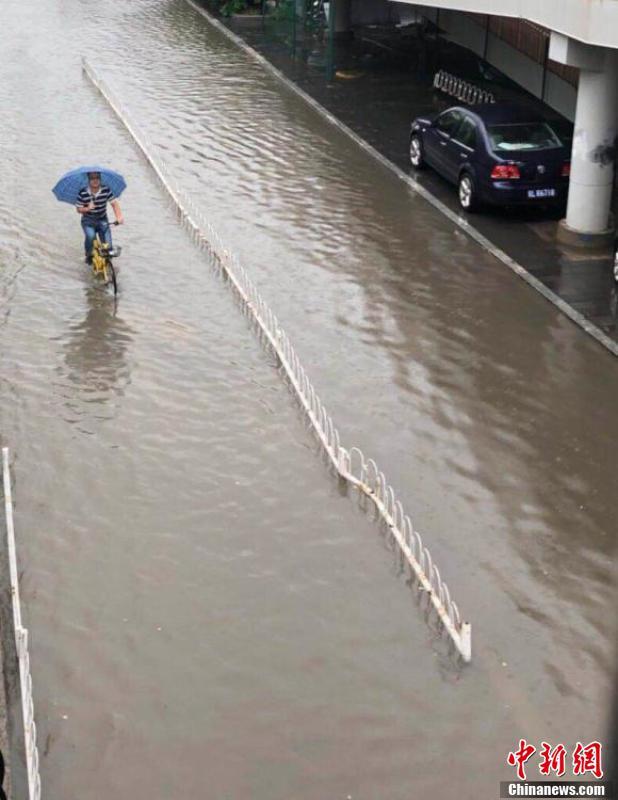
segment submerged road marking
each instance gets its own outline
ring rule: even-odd
[[[453,211],[429,191],[341,121],[235,33],[229,29],[193,0],[184,0],[199,13],[213,26],[253,58],[288,88],[306,102],[321,116],[353,140],[360,147],[376,159],[467,234],[484,249],[504,264],[610,352],[618,357],[618,344],[583,315],[547,287],[520,264],[489,240],[462,215]]]

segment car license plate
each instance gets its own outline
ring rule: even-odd
[[[542,189],[536,189],[528,190],[527,193],[528,198],[548,198],[555,197],[556,193],[556,190],[551,188],[546,188]]]

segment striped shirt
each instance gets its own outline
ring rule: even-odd
[[[87,220],[105,220],[107,217],[107,203],[112,201],[116,198],[109,187],[102,184],[98,192],[94,195],[87,187],[80,190],[78,195],[77,206],[89,205],[91,201],[94,202],[95,207],[93,211],[88,212],[82,216]]]

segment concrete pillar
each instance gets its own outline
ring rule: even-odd
[[[597,245],[613,239],[612,224],[609,219],[614,169],[614,154],[618,115],[618,51],[583,43],[552,31],[550,37],[549,58],[563,64],[577,67],[580,71],[576,108],[567,214],[559,229],[559,238],[576,245]]]
[[[617,128],[618,102],[618,60],[616,51],[606,50],[601,71],[581,69],[578,88],[566,224],[567,229],[583,234],[602,234],[608,231],[610,206],[614,175],[615,140]]]
[[[347,36],[351,34],[351,0],[334,0],[334,33],[335,37],[340,38]]]

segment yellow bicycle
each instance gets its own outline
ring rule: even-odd
[[[112,260],[120,255],[122,247],[118,246],[113,247],[101,240],[97,231],[93,244],[92,257],[92,267],[95,278],[102,280],[105,286],[112,285],[114,296],[117,294],[117,281],[116,272]],[[107,225],[118,225],[116,221]]]

